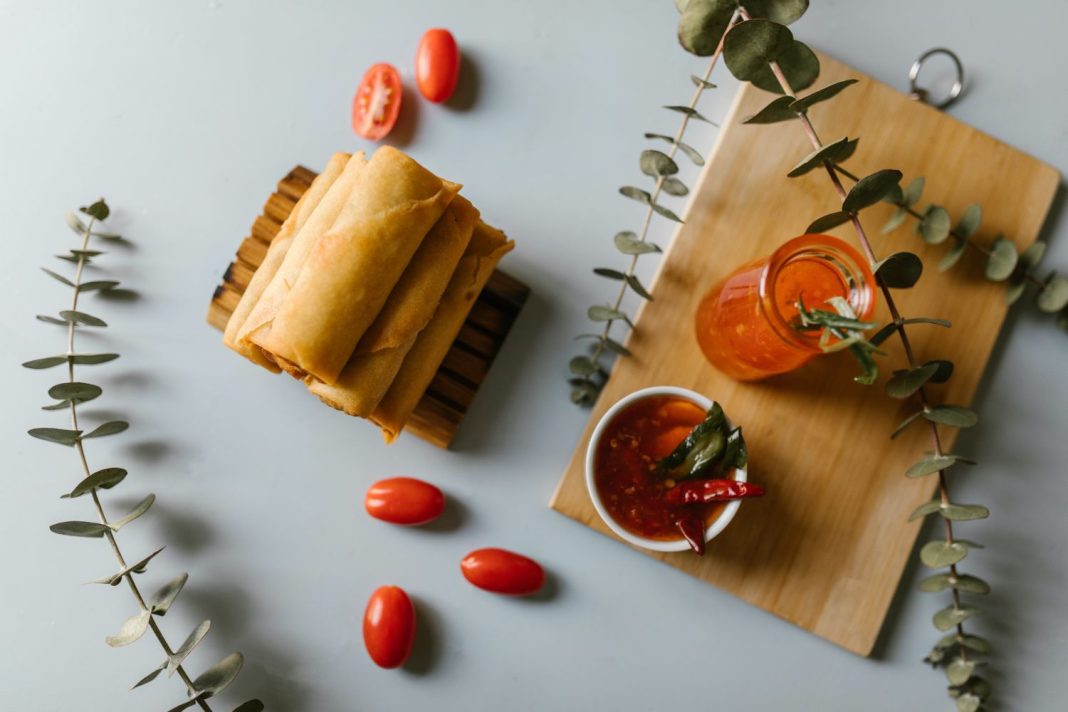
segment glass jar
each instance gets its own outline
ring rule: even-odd
[[[873,314],[876,301],[875,280],[867,261],[849,244],[830,235],[808,234],[789,240],[769,256],[741,266],[709,290],[696,311],[696,329],[698,343],[709,362],[719,370],[737,380],[750,381],[795,370],[820,353],[820,330],[798,331],[798,301],[802,298],[806,309],[835,310],[826,300],[844,296],[860,320],[869,320]]]

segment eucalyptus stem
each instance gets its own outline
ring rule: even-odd
[[[104,536],[107,540],[121,570],[127,567],[126,559],[122,553],[97,491],[93,489],[90,494],[99,523],[105,527]],[[81,250],[78,255],[70,311],[77,311],[87,250],[96,218],[90,217],[83,239]],[[69,358],[75,354],[74,345],[75,323],[71,320],[68,324],[67,345],[68,367],[68,383],[75,383],[74,360]],[[140,610],[146,613],[150,610],[131,572],[123,576]],[[149,616],[149,626],[166,655],[170,658],[175,655],[158,624]],[[82,467],[84,478],[90,477],[91,473],[84,447],[83,440],[79,438],[74,445]],[[192,696],[196,694],[192,679],[181,664],[174,669],[186,687],[188,693]],[[72,430],[80,431],[76,401],[71,398],[69,405]],[[210,712],[211,709],[206,699],[199,698],[195,699],[200,709]]]
[[[876,279],[888,308],[904,351],[910,372],[921,366],[916,357],[904,321],[889,288],[881,277],[876,273]],[[856,211],[850,211],[850,220],[864,254],[871,264],[874,272],[878,263],[873,247]],[[840,200],[844,203],[848,194],[839,176],[839,168],[830,161],[823,161],[823,165]],[[806,112],[802,111],[797,114],[801,125],[813,148],[818,151],[824,146]],[[769,66],[785,96],[795,96],[795,92],[777,61],[770,61]],[[949,505],[951,501],[946,468],[937,470],[939,500],[944,505]],[[935,457],[941,457],[945,455],[936,423],[927,420]],[[922,383],[916,391],[925,414],[931,413],[931,406],[925,387]],[[951,547],[954,543],[953,521],[943,516],[946,540]],[[959,591],[951,585],[953,611],[962,612]],[[962,662],[967,663],[968,657],[965,646],[958,646],[957,655]],[[956,580],[959,575],[955,563],[949,566],[950,576]],[[958,635],[966,635],[962,620],[955,625]],[[749,12],[740,7],[740,14],[745,21],[750,19]]]

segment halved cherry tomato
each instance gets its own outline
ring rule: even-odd
[[[445,508],[445,499],[440,489],[419,479],[404,477],[396,477],[375,482],[368,490],[365,497],[365,509],[372,517],[395,524],[409,526],[425,524],[439,516]]]
[[[486,548],[471,552],[461,561],[461,569],[464,576],[470,583],[485,590],[500,594],[520,596],[536,593],[544,585],[545,575],[543,569],[536,561],[516,553],[498,548]]]
[[[457,84],[460,68],[460,53],[454,37],[448,30],[436,28],[427,31],[421,39],[418,47],[416,61],[416,79],[419,90],[426,99],[436,103],[444,102],[451,96]]]
[[[379,140],[385,137],[395,125],[401,104],[402,92],[400,77],[396,68],[387,63],[379,63],[372,66],[364,75],[354,97],[352,111],[352,129],[360,136],[370,140]]]
[[[390,669],[403,665],[411,654],[415,635],[415,609],[410,599],[403,589],[395,586],[383,586],[375,591],[368,602],[363,621],[363,635],[366,648],[373,662],[380,667]]]

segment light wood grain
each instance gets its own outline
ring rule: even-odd
[[[620,360],[596,405],[550,506],[612,537],[594,511],[584,485],[583,458],[593,426],[606,409],[624,395],[645,386],[670,384],[692,388],[722,403],[731,417],[744,427],[751,454],[750,479],[768,487],[768,497],[743,504],[734,521],[701,558],[688,554],[649,554],[860,655],[870,654],[918,533],[919,523],[906,523],[910,511],[933,495],[935,479],[906,479],[902,473],[930,447],[928,429],[918,426],[892,442],[888,433],[917,405],[889,399],[883,390],[886,373],[904,363],[896,338],[889,341],[880,384],[867,388],[851,382],[855,367],[846,353],[820,357],[800,371],[754,384],[737,383],[717,372],[704,359],[694,339],[694,311],[706,290],[735,266],[767,254],[819,216],[840,208],[831,184],[822,169],[792,180],[784,174],[811,149],[797,122],[751,127],[739,123],[769,102],[773,96],[748,85],[740,91],[698,184],[687,214],[662,261],[652,288],[655,301],[644,304],[627,344],[635,356]],[[809,113],[824,143],[846,136],[862,138],[847,166],[860,176],[888,166],[928,178],[925,198],[942,204],[956,217],[973,201],[983,205],[984,221],[977,239],[987,242],[1001,231],[1023,249],[1036,238],[1060,179],[1053,168],[821,54],[823,70],[817,88],[850,77],[861,81],[832,101],[815,106]],[[952,380],[932,392],[946,403],[970,404],[1006,314],[1003,286],[983,280],[979,261],[969,255],[948,275],[937,272],[937,261],[949,245],[927,248],[912,232],[914,220],[885,237],[879,231],[893,209],[882,204],[864,213],[863,221],[881,256],[904,248],[919,253],[927,268],[918,288],[894,294],[904,315],[950,318],[954,329],[919,326],[910,330],[919,359],[950,358],[957,364]],[[855,243],[849,225],[832,232]],[[951,450],[957,434],[947,429],[944,444]]]

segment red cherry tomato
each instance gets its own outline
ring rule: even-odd
[[[460,53],[454,37],[448,30],[437,28],[426,31],[421,39],[418,47],[416,61],[416,79],[419,90],[426,99],[436,103],[444,102],[451,96],[456,86],[460,69]]]
[[[378,481],[369,488],[365,497],[365,509],[372,517],[395,524],[408,526],[424,524],[433,520],[441,514],[445,505],[445,499],[440,489],[419,479],[404,477],[398,477]]]
[[[352,126],[356,134],[370,140],[379,140],[385,137],[395,125],[401,104],[402,92],[400,77],[395,67],[387,63],[379,63],[372,66],[364,75],[354,97],[352,111]]]
[[[394,586],[383,586],[375,591],[368,602],[363,621],[363,635],[366,648],[373,662],[380,667],[389,669],[399,667],[406,662],[412,650],[415,633],[415,610],[410,598],[401,588]]]
[[[470,583],[485,590],[500,594],[520,596],[534,594],[544,585],[545,575],[542,568],[536,561],[516,553],[497,548],[486,548],[471,552],[461,561],[461,569],[464,576]]]

